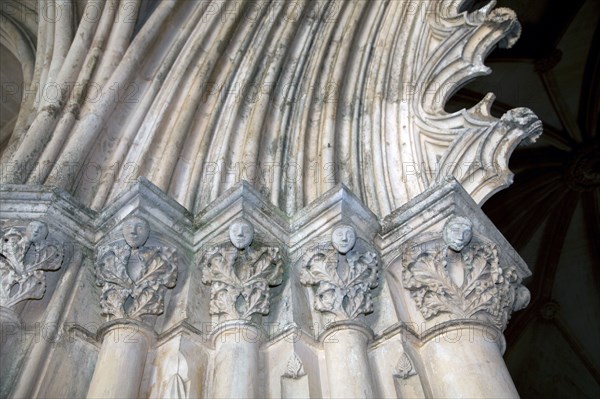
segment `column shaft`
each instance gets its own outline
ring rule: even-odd
[[[258,397],[258,376],[260,336],[260,332],[256,327],[248,325],[233,325],[215,334],[215,352],[213,398],[253,398]]]
[[[2,377],[0,380],[0,397],[6,397],[14,381],[19,363],[19,352],[22,346],[23,333],[22,329],[23,327],[19,316],[11,309],[0,306],[0,374]]]
[[[372,378],[367,351],[367,347],[369,340],[369,335],[360,329],[352,328],[339,328],[325,335],[323,339],[330,393],[331,398],[374,398]]]
[[[419,350],[420,360],[417,365],[427,397],[440,398],[462,398],[485,397],[519,398],[519,396],[502,357],[500,340],[503,338],[497,330],[483,326],[465,326],[457,328],[446,329],[441,333],[427,340]]]
[[[147,327],[137,323],[125,324],[118,323],[110,326],[105,331],[102,345],[88,392],[87,398],[137,398],[148,352],[155,334]]]

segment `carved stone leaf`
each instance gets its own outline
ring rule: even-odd
[[[118,318],[124,318],[127,316],[124,309],[124,304],[128,297],[130,296],[131,292],[130,290],[121,288],[117,286],[106,285],[103,290],[101,298],[101,306],[103,315],[112,315]]]
[[[242,318],[247,318],[256,313],[261,314],[268,314],[269,308],[269,298],[267,294],[268,288],[267,283],[263,281],[261,282],[256,282],[251,285],[245,286],[241,294],[245,301],[242,309],[238,308],[237,311],[242,314]]]
[[[7,301],[2,303],[3,306],[12,306],[26,299],[41,299],[45,292],[46,287],[45,282],[45,274],[39,270],[38,271],[32,272],[18,278],[15,284],[17,288],[15,292],[9,297]]]
[[[176,266],[177,262],[176,256],[172,253],[167,257],[168,248],[153,248],[142,254],[146,267],[146,271],[139,281],[138,285],[150,284],[155,285],[163,285],[168,288],[174,287],[177,279],[177,270]]]
[[[350,266],[350,274],[346,285],[349,286],[353,285],[358,280],[367,284],[371,288],[375,288],[377,285],[377,276],[378,272],[377,265],[377,256],[371,252],[360,252],[354,251],[347,254],[347,261]]]
[[[425,251],[416,256],[411,260],[409,255],[405,260],[405,266],[403,274],[404,286],[408,291],[426,320],[442,312],[450,313],[460,318],[480,317],[493,323],[500,329],[504,329],[515,299],[514,291],[519,282],[508,272],[504,272],[500,266],[496,246],[489,244],[476,243],[463,248],[458,258],[465,274],[465,280],[460,288],[451,279],[445,269],[446,261],[444,257],[445,250],[440,250],[435,253]],[[504,273],[510,276],[505,277]]]
[[[250,260],[253,264],[252,270],[255,272],[248,276],[246,284],[252,283],[256,281],[267,281],[269,285],[278,285],[282,283],[283,271],[281,267],[282,262],[278,248],[266,247],[257,252],[258,256],[256,260]]]
[[[403,353],[398,361],[396,365],[396,371],[395,376],[399,378],[404,379],[417,374],[410,359],[405,352]]]
[[[362,313],[368,313],[372,311],[372,302],[367,284],[362,284],[350,287],[349,286],[347,293],[342,300],[342,307],[345,313],[348,318],[355,318]]]
[[[45,271],[54,271],[59,269],[63,260],[63,250],[62,246],[44,238],[36,238],[34,243],[28,234],[23,232],[25,228],[13,228],[3,233],[0,243],[0,298],[2,306],[11,307],[22,301],[32,299],[41,299],[45,293],[46,285]],[[41,226],[47,228],[45,224],[40,222],[31,222]]]
[[[211,289],[211,296],[209,312],[216,315],[236,315],[237,312],[235,306],[237,298],[240,294],[240,290],[235,290],[231,288],[232,286],[226,284],[218,281],[213,281]]]
[[[164,286],[158,287],[146,287],[142,289],[136,288],[132,293],[134,300],[132,307],[128,310],[129,317],[138,318],[146,314],[161,314],[164,306]]]
[[[51,271],[55,271],[59,269],[61,265],[63,257],[63,251],[62,246],[51,244],[43,245],[39,248],[34,248],[35,254],[35,261],[29,264],[24,264],[25,272],[32,272],[38,270]]]
[[[282,263],[278,248],[266,247],[238,249],[229,243],[221,246],[210,248],[203,258],[204,267],[202,280],[204,284],[211,284],[210,314],[227,316],[232,319],[248,319],[254,314],[269,314],[269,286],[281,284],[283,271],[281,267]]]
[[[203,284],[209,284],[214,281],[218,281],[233,286],[240,286],[240,280],[232,270],[232,266],[237,258],[237,251],[227,251],[218,247],[215,247],[207,253],[205,264],[206,265],[203,270]]]
[[[329,281],[337,285],[342,285],[336,270],[337,262],[335,259],[336,253],[331,252],[326,254],[322,253],[318,253],[312,256],[307,265],[302,270],[300,279],[303,284],[310,285],[317,284],[322,281]]]
[[[3,306],[8,306],[4,303],[7,303],[10,297],[10,290],[12,286],[18,277],[11,265],[9,260],[4,257],[5,256],[0,256],[0,299]]]
[[[96,270],[97,284],[101,286],[107,283],[111,283],[123,288],[129,288],[133,283],[126,271],[126,263],[130,255],[129,247],[123,248],[106,248],[100,251],[101,254],[98,258]]]
[[[453,306],[452,299],[456,299],[459,295],[457,288],[450,278],[443,269],[439,255],[427,251],[418,255],[416,259],[408,264],[403,275],[405,288],[409,290],[412,296],[426,319],[430,318],[441,312],[448,312],[452,310]]]
[[[303,285],[316,285],[314,305],[315,310],[331,313],[342,319],[354,319],[360,315],[372,312],[373,307],[370,289],[377,286],[377,256],[371,252],[350,251],[345,255],[338,255],[337,251],[331,251],[326,253],[318,253],[313,255],[301,271],[300,280]]]
[[[306,375],[303,367],[303,363],[295,353],[293,353],[288,361],[286,371],[283,376],[288,378],[297,379]]]
[[[103,287],[101,299],[102,314],[122,318],[130,317],[138,319],[147,314],[161,314],[164,309],[164,296],[166,288],[174,288],[177,278],[177,258],[173,249],[165,247],[149,247],[143,246],[134,250],[126,244],[121,243],[111,245],[100,249],[96,266],[97,284]],[[136,281],[131,280],[127,271],[127,265],[134,255],[142,268],[142,273]],[[126,305],[131,298],[130,304]]]
[[[341,309],[342,306],[341,301],[343,296],[339,287],[329,282],[325,281],[321,281],[318,285],[315,295],[315,309],[320,311],[336,313],[336,310]]]

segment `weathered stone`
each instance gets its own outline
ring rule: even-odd
[[[464,1],[299,1],[292,4],[299,14],[292,19],[290,2],[221,2],[163,1],[137,25],[110,1],[58,1],[40,2],[62,18],[37,18],[37,31],[53,33],[38,39],[36,55],[12,23],[3,17],[3,40],[21,50],[24,78],[32,88],[60,87],[56,97],[26,95],[12,133],[2,132],[0,290],[2,327],[2,397],[383,397],[443,397],[518,396],[502,359],[503,332],[512,312],[526,307],[530,296],[522,284],[530,270],[478,207],[489,197],[512,181],[507,158],[518,143],[538,137],[542,126],[529,109],[511,109],[498,119],[491,115],[492,93],[471,109],[449,114],[444,108],[448,95],[476,76],[489,73],[482,61],[494,46],[512,46],[521,30],[513,11],[488,4],[472,12],[461,12]],[[142,1],[126,0],[119,5],[136,16]],[[97,10],[99,19],[81,18],[74,29],[73,20]],[[88,96],[91,85],[99,86],[96,102]]]

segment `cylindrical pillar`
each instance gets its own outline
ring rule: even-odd
[[[0,352],[3,359],[17,347],[21,339],[22,329],[21,321],[19,315],[11,309],[0,306],[0,325],[1,329],[0,346]]]
[[[432,334],[428,334],[417,353],[419,354],[416,364],[427,397],[440,398],[462,398],[485,397],[519,398],[519,396],[502,357],[502,349],[504,345],[504,340],[501,334],[496,328],[479,324],[462,325],[437,328]]]
[[[258,398],[258,387],[259,351],[261,335],[261,331],[258,327],[248,323],[227,323],[213,333],[213,339],[215,350],[213,393],[212,398]]]
[[[18,363],[17,359],[19,350],[21,348],[22,332],[22,324],[19,315],[11,309],[0,306],[0,374],[2,377],[0,380],[0,397],[6,397],[14,380]]]
[[[142,323],[131,320],[122,319],[113,321],[102,327],[102,345],[88,392],[87,398],[137,398],[148,352],[156,337],[155,332],[148,326]]]
[[[370,329],[362,324],[351,322],[342,322],[327,329],[321,336],[324,348],[330,394],[331,398],[374,398],[373,384],[367,349],[368,344],[373,335]]]

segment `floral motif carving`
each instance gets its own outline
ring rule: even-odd
[[[406,353],[403,353],[397,363],[395,372],[394,376],[401,379],[405,379],[409,377],[417,374],[413,366],[412,362]]]
[[[319,311],[332,313],[340,319],[353,319],[362,314],[367,314],[373,311],[371,289],[376,287],[378,283],[378,260],[375,252],[352,250],[356,242],[356,235],[353,227],[344,225],[336,228],[332,234],[332,249],[314,254],[302,269],[300,277],[301,283],[308,286],[316,286],[314,308]]]
[[[150,230],[148,222],[144,219],[139,217],[133,217],[126,220],[123,226],[123,235],[126,243],[113,244],[100,248],[97,256],[96,269],[97,284],[102,287],[101,303],[102,314],[112,316],[116,318],[128,318],[139,319],[144,315],[151,314],[155,315],[163,313],[164,308],[164,297],[166,289],[175,287],[177,277],[177,260],[175,252],[172,248],[164,247],[153,247],[145,246]]]
[[[443,233],[445,245],[440,249],[433,247],[407,253],[404,258],[403,282],[425,319],[429,319],[441,313],[450,313],[459,318],[480,318],[490,322],[503,331],[512,311],[524,308],[529,303],[529,291],[523,286],[515,268],[511,266],[501,267],[496,246],[486,242],[472,242],[472,224],[468,219],[461,217],[453,217],[446,223]]]
[[[203,283],[211,286],[210,314],[224,316],[228,319],[249,319],[255,314],[265,315],[269,313],[270,299],[269,287],[281,284],[283,271],[281,255],[279,248],[262,246],[251,246],[254,236],[254,228],[249,222],[243,219],[238,219],[231,224],[229,231],[230,243],[209,248],[203,258]]]
[[[304,370],[303,364],[299,357],[294,352],[288,360],[286,372],[284,373],[283,377],[294,379],[298,379],[306,375],[306,373]]]
[[[12,307],[22,301],[30,299],[42,299],[46,289],[46,280],[45,271],[55,271],[59,269],[63,260],[63,246],[48,240],[48,227],[44,222],[32,221],[23,232],[22,228],[13,227],[3,234],[0,249],[0,304],[5,307]]]

